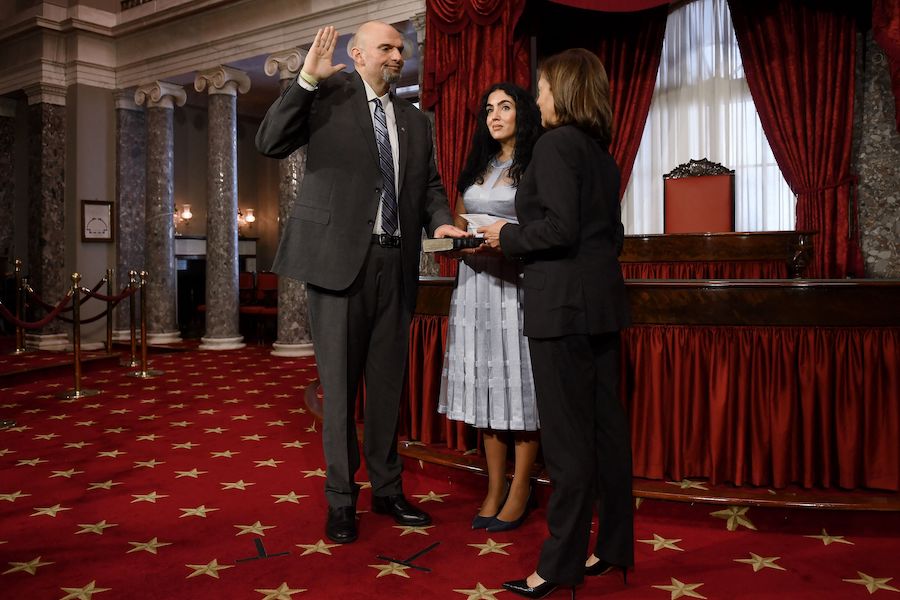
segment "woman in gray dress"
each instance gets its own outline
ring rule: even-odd
[[[476,249],[461,251],[458,278],[451,303],[448,333],[438,410],[453,420],[463,421],[480,429],[483,439],[488,473],[488,491],[471,527],[495,532],[515,529],[525,519],[534,503],[530,477],[539,446],[539,425],[528,344],[522,333],[522,313],[519,266],[491,248],[483,246]],[[515,222],[514,199],[518,183],[530,160],[533,146],[542,132],[539,110],[532,96],[520,87],[505,82],[490,87],[484,95],[472,145],[457,186],[463,197],[457,202],[457,214],[485,214]],[[514,477],[508,486],[506,479],[507,452],[510,439],[514,444],[515,464]],[[456,225],[474,232],[475,228],[460,216]]]

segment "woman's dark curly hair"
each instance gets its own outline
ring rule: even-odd
[[[543,133],[540,114],[534,98],[529,92],[514,84],[504,82],[493,84],[482,97],[471,148],[457,182],[457,189],[462,194],[470,185],[483,183],[483,177],[490,162],[500,152],[500,144],[491,137],[487,124],[487,102],[491,93],[501,89],[514,100],[516,112],[515,127],[515,140],[513,161],[508,174],[516,187],[531,159],[533,147],[539,136]]]

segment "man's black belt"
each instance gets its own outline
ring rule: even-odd
[[[382,247],[395,248],[400,248],[401,240],[400,236],[396,236],[385,234],[372,234],[372,243],[376,243]]]

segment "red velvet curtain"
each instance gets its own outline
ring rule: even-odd
[[[597,53],[606,68],[610,83],[611,104],[613,109],[614,131],[610,150],[621,171],[620,197],[624,194],[642,136],[656,81],[668,12],[668,3],[655,2],[656,8],[635,12],[597,12],[603,9],[585,10],[555,4],[537,3],[529,5],[522,25],[536,35],[538,57],[545,57],[571,47],[583,47]]]
[[[888,59],[890,69],[895,105],[896,130],[900,131],[900,0],[872,0],[872,29],[875,40],[884,51]]]
[[[583,9],[608,12],[631,12],[638,11],[662,5],[668,5],[670,0],[550,0],[553,2]]]
[[[524,8],[525,0],[429,0],[426,4],[426,34],[422,108],[434,111],[438,168],[453,209],[457,200],[456,182],[471,143],[480,97],[492,83],[508,80],[530,89],[530,59],[526,39],[514,39],[513,30]],[[441,275],[455,276],[456,261],[440,260]]]
[[[856,177],[850,172],[855,74],[856,29],[853,14],[841,12],[831,2],[826,6],[792,0],[729,0],[735,30],[749,87],[766,134],[782,173],[797,196],[796,230],[816,230],[819,234],[809,272],[810,277],[840,277],[863,274],[862,258],[858,246],[855,197]]]

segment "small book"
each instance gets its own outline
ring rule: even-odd
[[[455,238],[448,237],[444,238],[431,238],[423,240],[422,245],[423,252],[440,252],[464,249],[465,248],[475,248],[481,245],[485,240],[480,237],[475,237]]]

